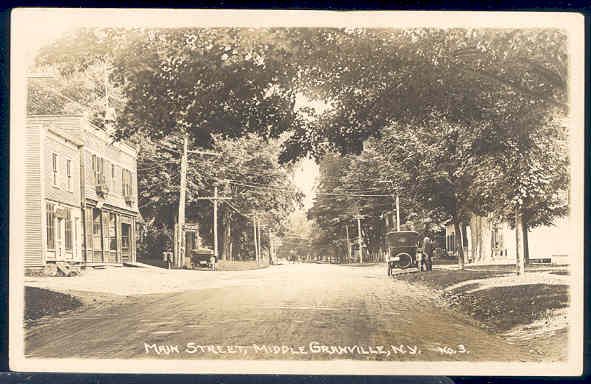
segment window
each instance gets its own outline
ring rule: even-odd
[[[115,165],[113,164],[111,164],[111,188],[114,192],[115,191],[116,175]]]
[[[66,166],[67,184],[67,189],[68,191],[72,191],[72,184],[71,165],[71,161],[72,160],[68,159],[66,161]]]
[[[86,233],[86,242],[85,246],[87,251],[91,251],[93,247],[93,234],[92,229],[93,221],[93,208],[89,207],[86,207],[84,215],[84,221],[86,228],[85,235]],[[91,255],[87,254],[88,261],[89,260],[91,259]]]
[[[46,215],[47,245],[47,249],[51,250],[55,250],[55,219],[54,204],[47,203],[46,208]]]
[[[71,251],[72,249],[72,223],[71,210],[70,208],[66,208],[65,221],[65,249]]]
[[[56,153],[52,153],[52,184],[55,186],[59,185],[58,184],[58,156]]]
[[[450,252],[454,252],[456,251],[455,238],[455,233],[451,233],[451,234],[447,236],[447,250]]]
[[[130,228],[130,224],[121,223],[121,235],[122,247],[122,251],[129,251],[129,242]]]
[[[93,210],[93,244],[94,250],[101,250],[102,248],[102,243],[101,212],[99,209],[95,208]]]
[[[130,171],[126,169],[122,169],[122,192],[123,196],[127,197],[128,196],[132,196],[132,184],[131,186],[132,179],[132,175]]]
[[[101,184],[104,183],[104,159],[93,154],[92,157],[92,169],[93,169],[95,185]]]
[[[109,216],[109,249],[116,252],[117,248],[117,239],[116,220],[116,216],[114,213],[110,213]]]

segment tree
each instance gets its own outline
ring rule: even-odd
[[[303,73],[300,77],[313,89],[309,94],[327,98],[333,109],[310,127],[300,127],[285,144],[283,161],[315,152],[311,149],[327,145],[343,153],[360,153],[366,139],[383,135],[384,127],[400,127],[393,137],[404,136],[406,144],[394,145],[395,153],[408,155],[416,164],[409,164],[408,171],[425,178],[417,183],[415,192],[437,191],[433,200],[440,209],[450,215],[458,233],[460,224],[471,211],[494,210],[496,205],[519,200],[525,189],[536,188],[523,159],[528,156],[529,142],[552,116],[564,116],[566,109],[566,36],[559,30],[483,30],[460,29],[443,30],[422,28],[402,30],[329,29],[302,34],[303,45],[315,46],[315,51],[302,51]],[[513,179],[508,200],[487,199],[495,190],[486,193],[469,179],[476,176],[480,160],[502,154],[511,165]],[[443,151],[448,156],[412,154],[430,147]],[[439,124],[452,130],[452,140],[440,138]],[[517,220],[521,222],[524,206],[519,202]],[[426,134],[439,137],[433,144]],[[452,153],[451,148],[459,148],[459,154]],[[542,163],[548,159],[541,158],[535,161]],[[409,134],[404,130],[419,130]]]
[[[528,246],[528,230],[541,225],[552,225],[556,219],[565,216],[568,212],[568,193],[569,189],[567,132],[562,122],[550,118],[537,124],[527,124],[525,129],[519,130],[520,134],[499,137],[499,150],[495,153],[490,153],[483,159],[479,184],[494,208],[493,212],[498,216],[508,221],[516,231],[517,240],[523,243],[523,254],[518,247],[518,257],[517,272],[522,275],[529,257]],[[540,116],[534,112],[533,116]]]
[[[126,52],[129,45],[135,39],[142,39],[143,33],[139,30],[104,28],[81,28],[42,48],[36,58],[34,71],[48,72],[54,75],[54,79],[35,79],[29,83],[29,113],[41,114],[79,113],[84,115],[97,127],[104,128],[105,118],[111,119],[122,110],[126,102],[125,98],[118,85],[113,82],[113,63],[115,59]]]
[[[202,147],[211,147],[213,134],[221,134],[226,137],[237,138],[253,131],[265,138],[276,137],[283,132],[294,129],[300,119],[294,110],[295,91],[292,85],[292,74],[286,52],[278,43],[270,45],[265,37],[273,33],[246,29],[222,28],[218,29],[173,29],[149,31],[147,38],[133,41],[126,54],[118,57],[114,64],[116,71],[116,79],[123,89],[128,101],[119,119],[120,137],[143,131],[155,140],[173,133],[187,132]]]

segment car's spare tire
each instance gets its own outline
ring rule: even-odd
[[[396,255],[401,259],[398,262],[398,264],[399,268],[404,269],[409,268],[412,264],[412,258],[410,254],[406,253],[403,252]]]

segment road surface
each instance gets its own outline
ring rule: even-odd
[[[524,361],[536,360],[526,350],[484,330],[465,316],[446,308],[436,300],[432,292],[386,276],[384,265],[358,267],[314,264],[289,264],[251,271],[230,272],[234,284],[200,289],[189,287],[187,291],[119,297],[108,304],[91,305],[76,311],[43,321],[27,330],[25,354],[30,357],[88,358],[261,359],[350,359],[408,361],[412,360]]]

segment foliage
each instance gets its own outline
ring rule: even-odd
[[[119,118],[120,136],[127,136],[141,130],[156,140],[172,133],[189,132],[201,147],[210,147],[214,134],[221,134],[226,137],[237,138],[253,131],[265,138],[278,137],[280,133],[293,129],[299,118],[293,108],[295,97],[288,55],[278,42],[270,46],[266,37],[273,33],[258,30],[225,28],[215,29],[170,29],[149,31],[147,38],[134,41],[126,54],[119,57],[115,62],[117,78],[129,100]]]
[[[475,122],[490,122],[489,133],[483,140],[502,131],[513,131],[513,120],[532,107],[539,105],[543,111],[553,107],[565,112],[566,108],[566,37],[559,29],[530,30],[450,29],[420,28],[416,29],[333,29],[300,31],[299,43],[302,48],[298,56],[303,69],[300,78],[310,91],[310,95],[328,100],[333,109],[311,129],[297,130],[285,146],[284,161],[306,155],[312,148],[328,141],[331,146],[343,153],[361,153],[363,143],[368,137],[379,135],[382,129],[396,122],[411,126],[434,113],[444,115],[452,124],[469,125]]]

